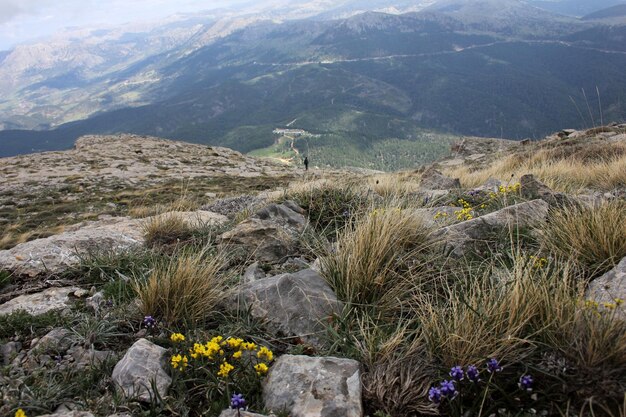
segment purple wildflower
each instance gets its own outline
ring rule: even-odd
[[[532,386],[534,382],[533,376],[529,375],[524,375],[519,378],[518,386],[522,389],[528,391],[532,391]]]
[[[480,380],[480,372],[476,366],[472,365],[471,365],[467,367],[466,374],[468,378],[471,382],[479,382]]]
[[[458,381],[460,381],[464,379],[464,372],[462,367],[460,366],[455,366],[453,367],[452,367],[450,372],[449,375],[454,379]]]
[[[451,381],[445,380],[444,381],[440,383],[440,387],[439,388],[442,395],[450,399],[454,398],[456,396],[457,392],[454,382],[455,381],[449,380]]]
[[[144,327],[148,328],[149,329],[154,329],[152,328],[156,327],[156,320],[151,316],[149,315],[144,317],[143,322]]]
[[[243,396],[243,394],[236,394],[236,393],[232,396],[231,401],[231,408],[239,410],[245,408],[246,401],[245,400]]]
[[[487,361],[487,368],[488,372],[493,373],[502,371],[503,368],[500,365],[497,359],[493,358],[492,358]]]
[[[442,399],[442,394],[440,389],[435,387],[431,387],[429,391],[429,395],[428,397],[430,401],[436,404],[440,403]]]

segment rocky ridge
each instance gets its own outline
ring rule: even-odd
[[[188,223],[211,223],[222,228],[216,238],[216,245],[226,252],[245,252],[248,270],[233,288],[227,303],[234,312],[248,312],[251,317],[262,322],[277,339],[289,340],[311,352],[323,351],[325,325],[342,311],[343,304],[326,281],[313,259],[301,258],[303,237],[312,225],[307,211],[297,203],[289,200],[276,202],[263,198],[250,196],[240,199],[216,199],[202,208],[214,208],[224,214],[201,210],[176,213]],[[64,178],[79,173],[86,182],[108,179],[130,184],[162,180],[161,171],[183,176],[276,176],[292,170],[270,161],[258,161],[225,149],[182,144],[150,138],[120,136],[100,138],[90,137],[79,141],[74,151],[1,161],[5,170],[16,169],[17,190],[25,190],[29,183],[53,175],[51,186],[61,185]],[[456,193],[465,191],[471,195],[498,193],[504,183],[494,180],[470,190],[463,189],[460,179],[447,177],[440,169],[463,164],[487,163],[503,153],[525,151],[526,144],[467,139],[455,150],[455,155],[425,170],[420,176],[420,189],[410,198],[426,200],[426,207],[415,209],[430,225],[444,252],[454,258],[481,252],[478,248],[496,230],[541,227],[553,210],[567,203],[585,205],[622,198],[619,190],[588,197],[555,192],[531,175],[524,176],[516,192],[524,201],[511,201],[489,212],[464,212],[462,207],[454,206]],[[77,280],[61,287],[54,279],[80,264],[81,257],[95,245],[120,255],[132,248],[146,248],[145,225],[150,219],[133,219],[125,217],[78,224],[59,234],[19,244],[8,250],[0,251],[0,271],[42,285],[18,288],[0,289],[0,296],[11,294],[11,298],[0,305],[0,318],[21,309],[34,316],[57,310],[64,312],[87,305],[88,315],[104,321],[98,310],[103,294]],[[17,335],[2,342],[2,360],[11,370],[11,378],[25,376],[34,366],[44,370],[53,365],[72,369],[114,359],[116,364],[110,376],[110,385],[125,397],[148,403],[166,396],[172,383],[172,371],[167,363],[168,348],[158,344],[164,335],[154,337],[144,329],[129,334],[133,344],[120,351],[99,350],[95,344],[83,344],[66,328],[56,327],[41,337],[27,340]],[[271,367],[263,389],[263,401],[266,409],[277,412],[285,410],[295,417],[365,416],[361,380],[364,364],[346,358],[285,354],[279,356]],[[586,294],[589,300],[603,302],[626,298],[626,261],[625,257],[611,270],[592,282]],[[626,142],[623,126],[585,132],[563,131],[537,145],[547,147],[564,141],[593,135],[598,140]],[[64,403],[54,405],[54,417],[104,415],[99,411]],[[114,141],[123,150],[119,165],[85,170],[86,159],[101,157],[106,161],[116,160],[119,149],[107,150]],[[0,375],[4,395],[9,396],[17,387],[5,376]],[[46,166],[29,177],[26,160]],[[150,160],[122,169],[120,165],[135,159],[139,154]],[[248,208],[252,211],[237,222],[230,221]],[[69,163],[60,173],[54,169]],[[224,410],[222,416],[232,415],[233,411]],[[189,157],[190,165],[180,161]],[[242,415],[260,415],[243,411]],[[7,179],[0,186],[9,187]],[[161,160],[158,155],[169,155]]]

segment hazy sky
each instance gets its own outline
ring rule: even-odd
[[[18,44],[26,41],[53,34],[63,28],[73,26],[94,26],[111,25],[134,21],[150,20],[165,17],[180,12],[192,12],[234,5],[251,1],[248,0],[169,0],[0,0],[0,50],[8,49]]]

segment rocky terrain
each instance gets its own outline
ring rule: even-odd
[[[31,416],[313,416],[518,415],[561,415],[567,405],[571,415],[622,415],[626,381],[626,125],[614,125],[582,131],[564,130],[540,141],[518,143],[493,139],[466,138],[453,145],[449,157],[426,167],[391,174],[343,171],[298,173],[295,168],[224,149],[136,136],[83,137],[72,150],[1,159],[0,200],[4,227],[0,269],[0,415]],[[60,204],[65,212],[51,212]]]

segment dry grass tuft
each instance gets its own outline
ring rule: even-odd
[[[168,244],[187,240],[193,236],[193,229],[183,217],[175,213],[168,213],[151,217],[145,222],[143,226],[146,244],[148,246],[154,246]]]
[[[402,198],[407,196],[408,194],[419,191],[419,176],[415,175],[409,175],[406,173],[395,173],[389,174],[376,175],[368,179],[368,184],[369,188],[381,196],[386,199]]]
[[[548,252],[563,258],[571,258],[592,275],[600,274],[614,267],[626,254],[626,202],[617,200],[604,202],[597,206],[566,207],[560,210],[551,213],[550,220],[540,231],[543,244]]]
[[[376,209],[358,218],[354,227],[348,228],[339,236],[335,251],[322,257],[322,272],[330,286],[334,289],[340,299],[351,304],[364,305],[378,303],[384,300],[393,300],[399,287],[407,281],[407,272],[418,253],[431,243],[430,230],[422,217],[410,211],[395,208]]]
[[[182,254],[172,260],[166,265],[156,266],[146,283],[135,283],[134,288],[138,296],[142,312],[146,315],[151,315],[171,325],[177,323],[195,324],[206,320],[209,315],[223,298],[225,287],[225,280],[220,273],[227,263],[223,255],[210,255],[204,251],[194,254]]]

